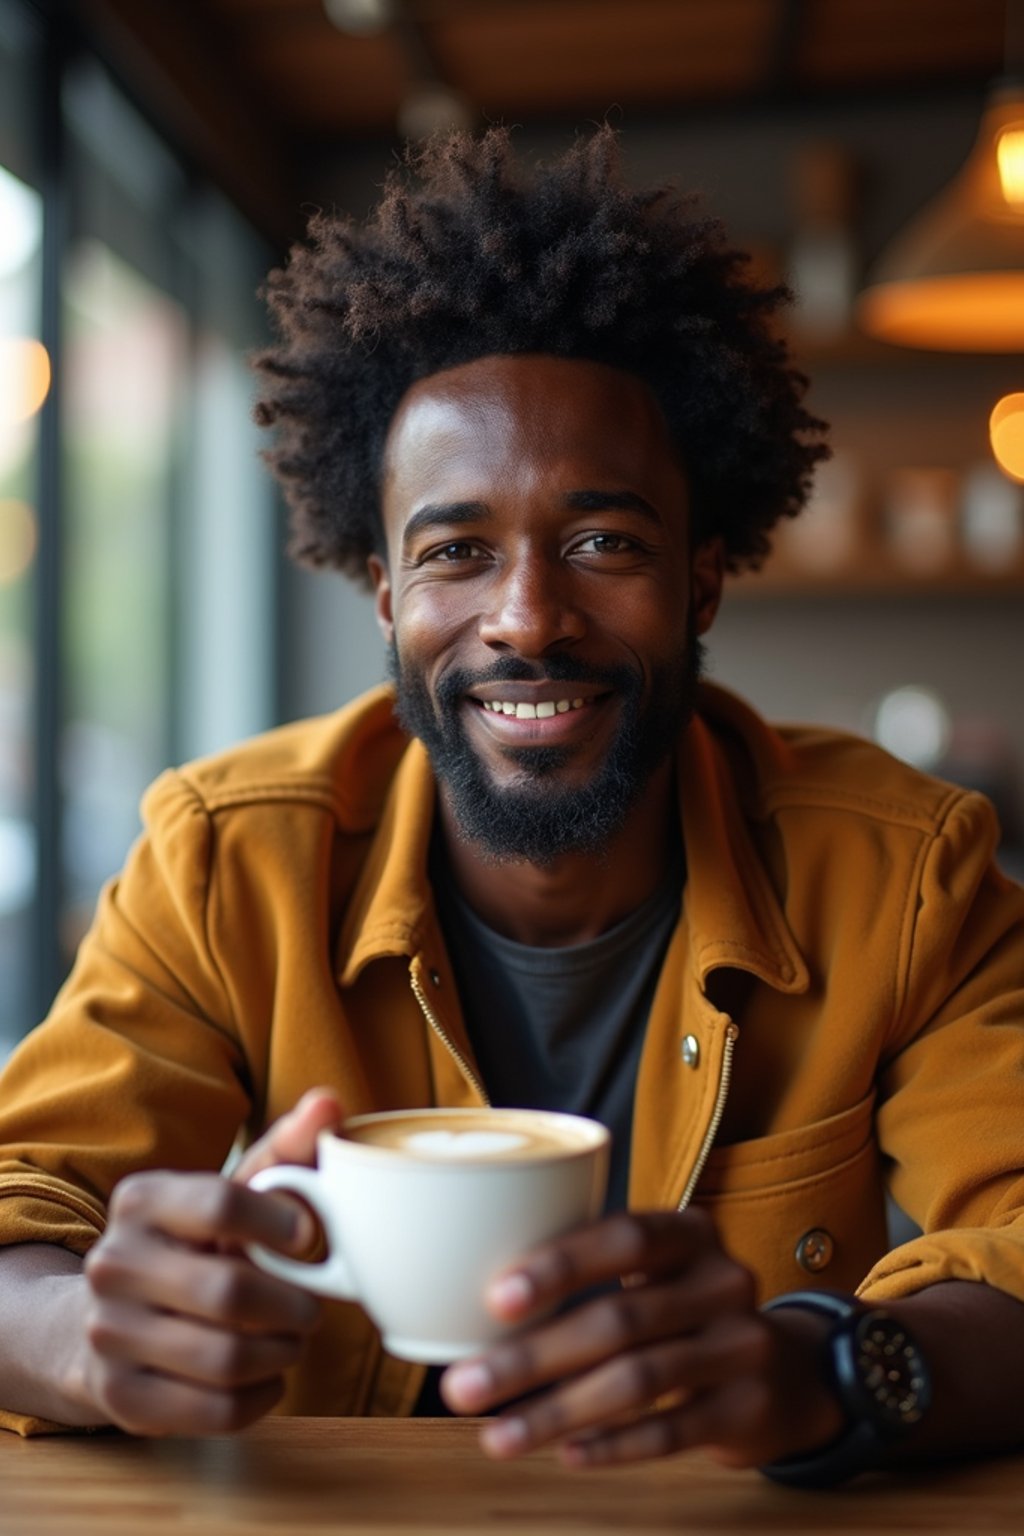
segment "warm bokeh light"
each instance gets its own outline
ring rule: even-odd
[[[14,425],[28,419],[40,409],[47,396],[51,380],[50,360],[46,348],[36,339],[23,337],[0,338],[0,427]]]
[[[996,150],[1000,182],[1004,196],[1008,202],[1018,207],[1024,207],[1024,123],[1004,130],[998,140]]]
[[[991,445],[994,456],[1001,469],[1016,480],[1024,482],[1024,393],[1015,393],[1004,397],[997,403],[991,414],[989,424]]]
[[[893,282],[869,289],[860,297],[859,321],[869,333],[891,342],[925,348],[1014,352],[1024,349],[1024,271],[1016,272],[971,272],[920,278],[913,282]]]
[[[34,511],[26,502],[16,499],[2,499],[0,503],[0,587],[13,585],[25,574],[31,565],[37,546],[37,526]]]

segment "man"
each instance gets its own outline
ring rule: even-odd
[[[269,1411],[406,1414],[435,1402],[422,1368],[388,1358],[357,1306],[318,1303],[246,1262],[246,1241],[306,1252],[315,1238],[306,1212],[245,1182],[270,1161],[311,1161],[317,1132],[349,1112],[420,1104],[524,1103],[596,1113],[615,1133],[609,1214],[494,1278],[489,1305],[524,1326],[514,1340],[445,1372],[438,1389],[450,1411],[491,1414],[481,1442],[496,1457],[554,1443],[569,1466],[600,1465],[698,1447],[799,1483],[838,1481],[867,1464],[1017,1443],[1024,1421],[1018,1385],[1024,1363],[1024,895],[994,869],[995,819],[980,798],[921,777],[856,739],[768,727],[735,698],[699,683],[700,638],[713,624],[725,570],[760,561],[777,518],[798,512],[823,447],[769,320],[782,295],[752,285],[713,227],[668,193],[634,195],[619,180],[612,134],[601,131],[544,171],[526,175],[499,131],[433,144],[411,185],[395,178],[365,230],[325,216],[269,289],[281,339],[261,357],[261,421],[278,432],[270,459],[290,495],[298,554],[372,581],[395,682],[328,720],[289,727],[222,757],[161,778],[147,799],[147,831],[110,889],[52,1016],[7,1067],[0,1099],[0,1395],[8,1428],[111,1424],[142,1434],[221,1432]],[[882,1197],[887,1181],[924,1235],[888,1254]],[[252,1143],[230,1178],[217,1172],[241,1129]]]

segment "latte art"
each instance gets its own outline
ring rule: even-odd
[[[507,1154],[527,1144],[527,1138],[516,1133],[481,1130],[451,1131],[442,1129],[416,1132],[406,1137],[400,1144],[405,1150],[417,1155],[450,1159],[499,1156]]]
[[[342,1137],[347,1141],[395,1152],[416,1161],[471,1164],[513,1162],[569,1156],[589,1150],[603,1135],[602,1129],[576,1117],[521,1109],[437,1109],[387,1112],[353,1119],[343,1128]]]

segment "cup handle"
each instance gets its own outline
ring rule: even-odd
[[[329,1252],[327,1258],[316,1263],[292,1259],[262,1245],[253,1243],[245,1245],[248,1256],[256,1265],[269,1273],[313,1292],[340,1299],[358,1300],[348,1267],[339,1249]],[[311,1206],[321,1221],[331,1247],[334,1237],[330,1215],[321,1197],[320,1175],[316,1169],[295,1165],[276,1165],[258,1171],[249,1182],[249,1187],[256,1190],[283,1189],[297,1194]]]

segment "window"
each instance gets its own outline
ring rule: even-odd
[[[49,388],[49,360],[39,337],[43,214],[25,129],[31,105],[23,86],[33,66],[33,37],[27,28],[16,26],[14,16],[0,9],[0,1044],[19,1033],[31,999],[31,925],[37,890],[37,846],[34,811],[36,674],[35,670],[36,578],[39,543],[38,480],[40,411]]]
[[[274,620],[278,546],[277,509],[271,484],[258,465],[245,352],[262,340],[262,312],[254,295],[272,254],[216,189],[190,174],[85,47],[68,50],[21,0],[0,0],[0,1055],[45,1012],[90,919],[100,887],[119,867],[138,829],[139,795],[165,764],[217,748],[271,724],[276,712]],[[45,174],[35,133],[52,103]]]

